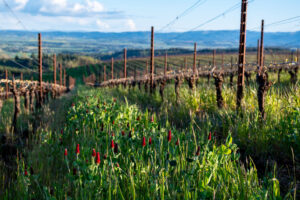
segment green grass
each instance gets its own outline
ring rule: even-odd
[[[181,130],[177,129],[167,121],[163,123],[158,121],[155,115],[152,122],[150,113],[140,111],[138,107],[118,100],[114,102],[111,96],[107,94],[108,90],[81,90],[74,106],[70,108],[66,118],[66,123],[61,132],[42,131],[39,137],[40,144],[34,145],[32,151],[28,153],[26,160],[18,159],[17,179],[13,186],[5,193],[3,199],[10,199],[13,194],[15,199],[63,199],[67,198],[74,199],[214,199],[281,199],[278,180],[272,175],[265,177],[264,182],[260,181],[257,175],[257,171],[251,160],[244,164],[240,164],[240,156],[237,145],[233,143],[233,139],[229,131],[225,140],[221,140],[213,134],[211,140],[208,139],[209,130],[195,129],[196,121],[191,122],[188,128]],[[101,154],[101,164],[97,164],[92,156],[92,148]],[[118,144],[118,152],[111,148],[111,140]],[[80,144],[80,154],[76,154],[76,144]],[[292,199],[292,194],[288,193],[284,199]],[[169,141],[168,130],[171,130],[172,137]],[[142,146],[143,136],[146,140],[146,145]],[[68,149],[68,155],[64,156],[64,149]],[[152,138],[152,144],[147,144],[150,137]],[[24,175],[25,169],[28,171],[28,176]],[[130,130],[132,138],[128,137]],[[180,142],[176,145],[177,138]],[[124,130],[125,136],[121,135]]]
[[[107,93],[117,97],[121,100],[127,98],[129,102],[138,104],[143,110],[148,109],[158,114],[161,121],[169,120],[175,126],[180,129],[189,127],[191,122],[195,120],[200,129],[206,131],[210,130],[215,131],[221,136],[227,137],[228,131],[231,131],[237,143],[250,152],[252,156],[263,154],[273,154],[275,158],[279,154],[285,156],[290,155],[286,158],[291,158],[291,147],[298,153],[300,153],[299,144],[300,114],[299,110],[300,104],[299,92],[298,87],[289,84],[289,76],[286,74],[282,74],[282,83],[276,83],[268,92],[266,96],[266,106],[267,119],[262,123],[260,117],[258,110],[256,91],[256,85],[253,81],[245,90],[245,96],[243,100],[243,110],[242,115],[238,115],[235,110],[236,92],[235,88],[229,88],[225,81],[223,89],[223,95],[225,103],[225,107],[219,111],[216,102],[215,87],[213,84],[207,85],[206,80],[202,79],[195,92],[189,90],[187,84],[182,86],[180,92],[180,104],[176,106],[174,88],[174,84],[169,84],[165,90],[165,101],[162,101],[158,93],[153,96],[137,89],[125,89],[122,87],[105,91]],[[270,79],[275,82],[275,76],[271,75]],[[253,142],[252,145],[248,145],[249,141]]]

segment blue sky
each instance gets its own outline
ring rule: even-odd
[[[43,31],[50,30],[73,31],[91,31],[112,32],[135,31],[149,31],[152,24],[158,31],[175,18],[186,9],[199,0],[95,0],[5,0],[28,30],[34,30]],[[300,5],[300,0],[255,0],[248,6],[248,29],[259,27],[261,19],[265,19],[266,24],[300,15],[299,11]],[[178,19],[175,23],[162,31],[168,32],[179,31],[177,32],[187,31],[208,20],[222,13],[227,9],[242,1],[240,0],[201,0],[199,6],[184,16]],[[240,15],[240,6],[237,9],[196,30],[228,30],[239,29]],[[0,0],[0,29],[19,30],[24,30],[23,26],[21,25],[5,5],[4,0]],[[277,31],[300,31],[300,22],[299,18],[296,22],[275,26],[266,27],[266,31],[272,32]]]

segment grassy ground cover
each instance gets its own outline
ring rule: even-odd
[[[235,143],[236,135],[235,130],[228,130],[226,137],[222,138],[215,134],[212,124],[202,128],[197,121],[195,112],[190,114],[190,123],[185,127],[177,128],[171,118],[162,119],[159,115],[152,114],[146,110],[142,110],[125,100],[114,99],[112,93],[117,92],[124,99],[123,94],[119,91],[128,92],[120,88],[116,91],[107,89],[95,90],[86,90],[85,88],[80,90],[78,96],[67,113],[65,123],[60,131],[43,131],[34,139],[40,142],[33,145],[31,151],[26,155],[26,159],[18,158],[17,179],[13,186],[3,194],[4,199],[14,198],[19,199],[283,199],[292,199],[294,194],[292,189],[287,195],[280,193],[279,181],[276,179],[275,172],[258,179],[257,170],[251,159],[241,164],[239,149]]]

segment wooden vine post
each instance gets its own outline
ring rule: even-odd
[[[20,75],[20,80],[23,81],[23,72],[21,72]]]
[[[154,28],[152,25],[151,30],[151,46],[150,61],[150,93],[153,94],[154,90],[154,69],[155,71],[154,66]]]
[[[59,67],[59,77],[60,81],[59,79],[59,85],[62,86],[63,82],[62,78],[62,74],[63,68],[62,70],[62,65],[60,62]],[[59,96],[61,93],[61,88],[59,88],[59,92],[58,90]]]
[[[213,50],[213,67],[216,67],[216,57],[215,59],[216,55],[216,50]]]
[[[62,64],[61,63],[59,64],[60,70],[60,84],[62,87],[63,82],[62,84]]]
[[[188,84],[190,89],[194,90],[195,89],[196,73],[196,63],[197,49],[197,45],[198,44],[194,43],[194,49],[193,66],[192,75],[187,78]]]
[[[187,58],[186,56],[184,59],[185,72],[187,72],[188,71]]]
[[[163,102],[164,98],[164,90],[166,83],[167,67],[168,63],[167,65],[167,53],[165,54],[164,69],[164,77],[161,79],[160,84],[160,88],[159,92]]]
[[[127,79],[127,50],[125,47],[124,52],[124,78]]]
[[[64,85],[62,86],[66,87],[66,79],[67,81],[66,69],[64,69]]]
[[[232,70],[233,70],[233,57],[231,57],[231,66],[230,79],[230,87],[232,88],[233,87],[233,83],[234,73]]]
[[[238,72],[237,91],[237,102],[236,100],[237,109],[240,109],[241,107],[241,102],[243,97],[244,81],[245,62],[246,50],[246,29],[247,15],[247,11],[248,1],[246,0],[242,0],[241,13],[240,35],[239,49],[239,53]]]
[[[12,126],[13,132],[18,132],[17,127],[17,120],[21,110],[20,103],[20,93],[17,89],[15,82],[14,77],[13,78],[12,87],[13,85],[12,91],[14,99],[14,114]]]
[[[260,40],[258,40],[257,43],[257,64],[259,67],[260,63]]]
[[[168,68],[167,70],[168,66],[167,59],[167,52],[165,55],[164,69],[164,76],[166,76],[167,72]]]
[[[298,77],[299,66],[298,62],[300,61],[298,61],[299,55],[298,49],[297,48],[297,53],[296,57],[297,59],[297,63],[295,63],[296,65],[294,68],[289,70],[289,72],[291,79],[291,83],[294,85],[296,85]],[[291,54],[291,61],[292,63],[294,62],[293,55],[293,51]]]
[[[261,113],[261,118],[264,119],[266,118],[264,106],[265,104],[265,95],[267,91],[268,91],[272,84],[272,83],[268,81],[268,76],[267,71],[264,67],[264,25],[264,20],[262,20],[261,31],[261,35],[260,54],[260,62],[259,69],[257,75],[257,82],[259,86],[258,89],[257,93],[259,110]]]
[[[194,53],[193,68],[193,79],[197,78],[196,77],[196,66],[197,52],[197,43],[194,43]]]
[[[6,85],[5,83],[6,87],[5,99],[8,99],[8,94],[9,90],[8,85],[8,72],[6,68],[5,73]]]
[[[106,65],[104,65],[103,73],[104,75],[104,81],[106,81]]]
[[[52,97],[55,98],[56,94],[56,54],[54,54],[53,57],[53,85],[54,83],[52,90]]]
[[[114,58],[112,58],[111,61],[111,80],[115,79],[114,78]]]
[[[43,91],[42,80],[43,82],[42,73],[42,46],[41,33],[39,33],[38,36],[38,47],[39,51],[38,49],[39,66],[39,101],[38,105],[40,108],[43,102]]]

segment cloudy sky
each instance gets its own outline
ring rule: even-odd
[[[73,31],[91,31],[112,32],[135,31],[149,31],[152,25],[158,30],[167,32],[176,31],[188,31],[219,15],[233,6],[242,1],[240,0],[125,0],[22,0],[0,0],[0,29],[9,30],[28,30],[43,31],[50,30]],[[248,13],[248,28],[256,28],[260,25],[260,20],[264,18],[267,24],[300,15],[299,11],[300,5],[300,0],[255,0],[249,4]],[[240,13],[240,7],[238,6],[230,12],[221,16],[214,21],[198,28],[197,30],[214,30],[239,29]],[[300,30],[300,18],[296,18],[292,23],[283,24],[266,27],[267,31],[296,31]],[[191,7],[192,5],[196,5],[185,13],[182,12]],[[165,26],[171,21],[175,22]]]

